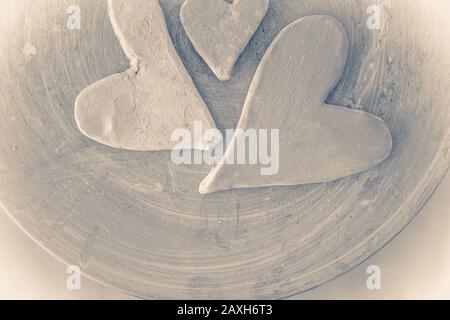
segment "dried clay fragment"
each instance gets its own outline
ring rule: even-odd
[[[238,134],[235,134],[222,160],[201,183],[200,192],[207,193],[236,188],[308,184],[332,181],[347,176],[362,172],[380,163],[389,156],[392,146],[392,137],[389,129],[383,120],[366,112],[325,104],[326,98],[342,76],[347,57],[348,41],[344,28],[333,18],[326,16],[311,16],[296,21],[284,29],[274,41],[262,60],[250,88],[237,129],[279,129],[279,168],[276,174],[263,176],[260,165],[229,165],[227,161],[236,149]]]
[[[178,141],[171,141],[172,132],[176,129],[187,129],[192,133],[195,121],[201,121],[204,128],[215,128],[215,124],[204,102],[200,96],[177,53],[170,38],[163,13],[158,0],[108,0],[108,10],[114,30],[126,54],[132,63],[130,69],[121,74],[116,74],[99,81],[84,90],[77,98],[75,108],[76,123],[83,134],[100,143],[113,147],[140,151],[169,150],[177,145]],[[206,142],[201,141],[192,148],[199,149],[206,149]]]

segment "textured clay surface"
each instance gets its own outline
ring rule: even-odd
[[[238,133],[233,138],[222,160],[202,183],[200,187],[200,193],[206,193],[237,188],[317,183],[334,181],[343,177],[362,172],[378,164],[387,158],[392,149],[392,137],[389,129],[383,120],[364,111],[329,105],[323,103],[341,78],[347,60],[348,40],[345,31],[339,22],[329,16],[310,16],[296,21],[283,29],[267,51],[258,68],[243,109],[237,132],[244,132],[249,129],[279,130],[280,139],[277,152],[279,171],[269,175],[262,174],[262,166],[249,164],[243,165],[227,164],[227,160],[235,159],[241,138]],[[250,152],[248,143],[246,153]]]
[[[109,0],[108,5],[109,15],[116,34],[124,50],[131,62],[131,68],[123,73],[110,76],[95,83],[84,90],[76,100],[75,115],[79,129],[88,137],[100,143],[117,148],[142,151],[157,150],[170,150],[176,145],[176,141],[171,141],[172,132],[177,129],[187,129],[193,134],[194,121],[202,121],[204,129],[215,128],[214,122],[208,110],[173,46],[167,28],[163,12],[157,0]],[[207,143],[200,142],[192,147],[203,150]]]
[[[0,21],[0,137],[0,203],[13,219],[41,245],[66,263],[80,265],[85,275],[139,297],[180,299],[207,298],[282,298],[313,288],[352,269],[385,245],[412,220],[441,180],[449,165],[450,37],[449,2],[439,0],[380,0],[382,11],[381,30],[367,28],[367,9],[374,0],[272,0],[266,17],[236,64],[233,78],[221,83],[196,52],[184,31],[179,16],[182,0],[160,0],[174,45],[219,128],[223,130],[236,127],[251,83],[261,59],[279,32],[297,19],[311,15],[331,15],[342,24],[349,39],[349,58],[340,82],[325,103],[368,112],[383,119],[391,130],[394,142],[391,156],[381,164],[362,173],[327,183],[307,185],[236,190],[200,195],[197,187],[212,168],[201,165],[178,166],[173,164],[169,152],[137,152],[111,148],[87,139],[78,129],[73,113],[75,99],[82,90],[94,82],[127,69],[129,63],[111,25],[105,0],[78,0],[82,14],[81,30],[70,30],[65,27],[66,9],[73,1],[51,0],[1,0]]]
[[[211,69],[220,80],[225,81],[230,79],[234,65],[252,37],[266,14],[269,4],[269,0],[235,0],[230,3],[225,0],[186,0],[181,9],[180,18],[186,32],[200,56],[204,59]]]

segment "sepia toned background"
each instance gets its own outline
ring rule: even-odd
[[[450,175],[448,175],[439,188],[415,220],[398,236],[380,252],[358,267],[336,280],[308,292],[292,297],[294,299],[450,299],[450,232],[450,216],[449,212],[450,202]],[[0,213],[0,299],[134,299],[133,297],[116,291],[83,277],[80,291],[71,291],[66,288],[66,267],[37,245],[20,230],[6,214]],[[366,286],[367,275],[366,270],[369,265],[378,265],[382,271],[382,288],[378,291],[369,291]]]
[[[70,2],[53,1],[20,1],[30,5],[27,10],[16,10],[17,19],[11,18],[16,29],[3,29],[4,52],[0,57],[4,58],[3,95],[4,105],[9,112],[2,112],[3,120],[1,127],[7,139],[1,139],[6,158],[4,175],[0,179],[2,186],[2,203],[7,201],[13,212],[20,211],[25,214],[16,217],[25,228],[54,252],[68,261],[74,261],[86,252],[84,242],[101,225],[112,231],[116,239],[124,239],[135,245],[134,238],[144,239],[141,247],[150,255],[155,248],[148,234],[156,234],[177,245],[176,234],[171,233],[173,215],[164,215],[148,210],[136,210],[132,207],[123,208],[120,203],[113,205],[109,199],[128,199],[119,184],[112,184],[107,175],[108,170],[99,170],[91,160],[101,154],[110,160],[113,165],[125,158],[134,161],[136,156],[130,153],[113,156],[114,152],[91,145],[81,137],[73,122],[73,102],[77,94],[94,80],[125,68],[129,62],[120,55],[120,50],[106,14],[99,6],[100,1],[86,0],[82,2],[95,4],[96,10],[89,10],[87,24],[95,29],[83,29],[78,33],[70,32],[64,28],[65,11]],[[359,87],[358,96],[365,96],[363,103],[379,96],[383,103],[368,105],[396,112],[396,136],[399,147],[395,159],[402,160],[392,167],[392,175],[383,175],[390,178],[392,188],[387,188],[377,180],[386,200],[368,208],[359,207],[356,217],[344,221],[353,224],[357,222],[369,231],[373,225],[383,224],[390,215],[392,202],[407,208],[403,201],[415,185],[420,189],[427,187],[420,178],[424,175],[429,178],[431,173],[440,177],[426,188],[429,192],[441,176],[441,171],[429,166],[449,122],[448,104],[450,91],[446,71],[450,70],[448,58],[448,21],[445,9],[448,0],[418,0],[414,3],[428,8],[430,2],[443,9],[425,13],[409,1],[393,1],[396,14],[389,15],[397,25],[388,37],[390,46],[380,51],[377,37],[371,31],[356,26],[356,21],[365,21],[365,10],[370,1],[365,0],[361,6],[364,10],[358,10],[360,17],[348,27],[353,38],[360,40],[353,43],[366,43],[368,48],[356,46],[355,54],[364,68],[352,73],[343,87],[349,92],[354,92],[351,87],[359,82],[357,75],[372,69],[370,61],[379,55],[367,57],[364,50],[371,48],[370,52],[383,52],[383,59],[376,60],[384,70],[380,75],[388,88],[395,86],[396,90],[380,91],[378,85],[369,86],[372,90],[364,90],[366,85]],[[378,254],[362,265],[339,279],[295,298],[448,298],[449,283],[447,279],[449,242],[448,195],[450,183],[448,178],[416,220],[398,237]],[[66,267],[32,242],[7,216],[0,213],[0,298],[26,298],[30,299],[131,298],[97,284],[87,279],[83,279],[81,291],[69,291],[66,287]],[[222,127],[232,127],[240,113],[241,103],[236,101],[234,110],[222,102],[232,103],[231,99],[213,100],[217,96],[215,86],[210,93],[210,107],[222,121]],[[145,157],[140,164],[133,162],[132,171],[126,165],[118,164],[124,182],[140,182],[151,187],[150,180],[153,171],[146,169],[146,165],[153,162]],[[358,239],[358,234],[354,232],[333,232],[335,241],[329,241],[335,248],[325,250],[329,257],[314,260],[319,264],[334,259],[336,251],[342,251]],[[117,250],[109,256],[111,269],[96,269],[100,264],[90,263],[90,272],[98,277],[122,271],[117,266],[127,267],[132,264],[127,256],[118,254]],[[307,259],[312,257],[303,249],[308,247],[299,243],[297,235],[305,225],[298,224],[299,231],[292,227],[291,234],[284,237],[289,240],[289,247],[298,257],[307,257],[300,260],[302,266],[308,266]],[[366,268],[373,264],[380,266],[382,273],[382,291],[369,291],[366,287]],[[305,12],[300,5],[298,15],[290,15],[290,19],[317,12],[331,14],[332,3],[345,3],[328,0],[304,0],[311,5],[311,11]],[[70,213],[69,228],[76,236],[74,242],[64,242],[66,233],[57,223],[49,234],[46,221],[54,221],[55,215]],[[86,195],[84,185],[77,180],[84,169],[98,178],[87,180],[87,184],[106,190],[113,186],[112,197],[102,197],[106,194],[91,193]],[[88,257],[104,257],[105,247],[110,245],[108,234],[102,233],[93,252],[88,250]],[[281,229],[280,221],[291,221],[277,218],[287,216],[280,205],[279,215],[270,215],[269,224]],[[56,133],[48,135],[48,128],[59,128],[60,123],[64,124],[64,132],[71,133],[60,142]],[[315,213],[328,213],[327,210],[316,211],[305,208],[295,219],[304,219]],[[37,170],[42,163],[47,167],[50,155],[53,160],[50,164],[62,164],[71,166],[51,166],[52,174],[45,174],[45,170]],[[327,219],[327,225],[334,231],[335,222],[347,215],[344,209],[332,219]],[[203,255],[206,250],[217,250],[207,246],[215,242],[202,240],[194,243],[200,245],[199,252]],[[208,85],[213,79],[204,76],[204,70],[200,68],[193,75]],[[43,204],[52,203],[48,211],[32,205],[34,199],[44,199]],[[237,288],[255,272],[252,268],[245,276],[234,281]],[[84,162],[73,161],[74,153],[95,150],[81,154],[87,156]],[[81,204],[76,207],[77,215],[68,210],[60,210],[75,202]],[[398,228],[403,227],[403,222],[414,214],[415,210],[400,218]],[[147,222],[156,218],[168,219],[165,224],[152,224]],[[178,38],[180,46],[191,52],[185,38]],[[71,76],[69,80],[60,72],[65,72],[61,65],[66,65]],[[129,281],[122,281],[119,285],[123,288],[133,288]],[[144,222],[132,220],[136,212],[143,217]],[[21,126],[10,121],[16,118],[35,121],[19,121]],[[392,68],[387,77],[382,77],[386,66]],[[29,138],[24,144],[17,143],[23,135]],[[234,212],[230,212],[230,227],[234,224]],[[109,277],[109,281],[121,282],[121,277]],[[58,244],[70,246],[68,250],[59,250]],[[247,57],[250,66],[256,67],[256,61]],[[16,85],[10,79],[22,79],[23,83]],[[363,248],[367,255],[372,254],[375,249]],[[57,188],[53,188],[56,177],[61,177]],[[449,163],[447,154],[441,158],[442,163]],[[69,171],[76,179],[64,179]],[[242,91],[240,96],[245,97],[246,89],[236,85]],[[372,190],[364,190],[365,194],[378,195]],[[192,231],[186,227],[183,234],[192,235]],[[193,230],[204,230],[200,222]],[[257,257],[259,253],[255,250],[247,254]],[[141,278],[134,282],[135,286],[144,283]],[[284,192],[279,192],[280,200],[286,199]],[[262,252],[272,252],[266,247],[260,246]],[[387,239],[397,232],[397,228],[389,233]],[[292,273],[286,273],[285,279],[292,279]],[[147,286],[146,292],[154,290],[155,286]],[[291,293],[296,291],[289,290],[284,283],[282,288]],[[179,201],[174,204],[185,206],[185,201]],[[428,19],[437,15],[446,19]],[[428,198],[428,192],[421,194],[423,199]],[[7,24],[8,19],[0,19],[0,23]],[[396,82],[396,78],[412,80]],[[329,193],[328,187],[318,191]],[[208,212],[208,207],[201,206],[202,211]],[[365,186],[364,181],[359,180],[359,186]],[[172,198],[166,196],[165,201],[172,202]],[[121,219],[109,219],[112,214]],[[237,295],[236,288],[228,291]],[[364,230],[360,230],[359,237],[364,236]],[[47,10],[54,6],[59,6],[56,10]],[[126,278],[136,270],[124,274]],[[222,280],[228,280],[230,275],[225,275]],[[136,177],[136,181],[131,181],[128,177]],[[123,229],[123,225],[136,227]],[[252,72],[247,72],[246,77],[250,78]],[[243,246],[238,248],[245,248],[247,243],[242,241]],[[0,5],[10,1],[0,0]],[[166,173],[171,175],[172,171],[164,169]],[[298,274],[304,274],[305,269],[301,269]],[[315,8],[319,2],[323,8]],[[183,175],[177,175],[178,179],[183,179]],[[198,186],[199,179],[192,184]],[[284,270],[274,268],[277,273]],[[418,50],[411,50],[410,44]],[[210,280],[217,281],[217,275]],[[280,21],[279,27],[286,25]],[[93,52],[97,58],[91,59]],[[54,124],[48,119],[56,119]],[[361,178],[368,179],[371,174]],[[49,39],[55,40],[49,45]],[[372,39],[364,42],[360,39]],[[123,263],[117,263],[122,257]],[[80,42],[80,37],[87,40]],[[207,240],[213,239],[214,233]],[[155,290],[158,295],[162,290]],[[170,294],[177,294],[177,289]],[[51,242],[52,237],[58,241]],[[186,275],[191,278],[192,272]],[[270,243],[278,244],[277,240]],[[345,101],[339,104],[347,105]],[[350,230],[341,225],[344,230]],[[6,9],[4,15],[8,16]]]

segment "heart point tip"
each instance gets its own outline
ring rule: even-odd
[[[225,70],[221,68],[214,68],[214,73],[219,80],[223,82],[228,81],[231,79],[231,70]]]
[[[204,182],[206,181],[204,179],[201,184],[199,186],[199,193],[203,195],[205,195],[211,193],[209,190],[209,184]]]
[[[200,183],[199,188],[199,193],[203,195],[214,193],[220,191],[221,189],[216,185],[215,180],[211,174],[210,174]]]

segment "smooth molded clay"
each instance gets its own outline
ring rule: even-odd
[[[215,128],[215,123],[176,51],[171,41],[161,7],[157,0],[108,0],[108,10],[114,30],[126,54],[131,62],[131,67],[125,73],[113,75],[97,82],[85,89],[77,98],[75,108],[75,116],[77,124],[82,133],[93,140],[112,147],[139,151],[170,150],[177,145],[178,141],[171,141],[172,132],[177,129],[188,129],[192,134],[195,121],[202,121],[204,129]],[[196,149],[207,149],[207,142],[200,142],[192,147]]]
[[[234,0],[232,4],[224,0],[188,0],[182,5],[180,16],[184,28],[194,47],[198,53],[208,65],[218,79],[225,81],[230,79],[233,68],[238,58],[246,47],[265,16],[269,5],[269,0]]]
[[[362,172],[380,163],[389,156],[392,146],[392,137],[389,129],[383,120],[366,112],[337,106],[329,105],[324,102],[341,77],[347,60],[348,40],[344,29],[334,18],[327,16],[310,16],[296,21],[285,28],[274,41],[265,55],[257,71],[249,91],[238,126],[241,129],[279,129],[280,140],[279,147],[279,172],[274,175],[261,175],[261,165],[230,165],[225,163],[236,148],[236,134],[228,147],[223,158],[200,185],[200,193],[210,193],[226,189],[306,184],[326,182]]]

